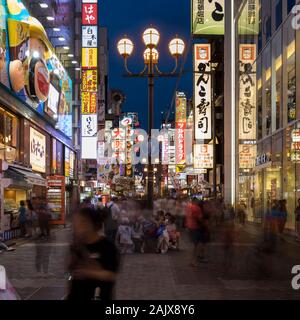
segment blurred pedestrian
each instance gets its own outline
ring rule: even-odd
[[[200,225],[200,221],[202,214],[200,206],[199,206],[197,198],[193,198],[190,204],[189,203],[186,209],[186,219],[185,224],[189,231],[189,233],[190,239],[193,245],[193,249],[192,253],[191,264],[194,267],[198,267],[199,265],[198,257],[201,252],[201,242]]]
[[[300,242],[300,199],[298,199],[298,205],[295,210],[295,214],[296,228],[296,235],[297,233],[296,241]]]
[[[19,216],[19,220],[20,232],[21,237],[25,237],[27,233],[27,229],[26,226],[27,221],[26,212],[25,201],[21,200],[20,202],[20,206],[18,212]]]
[[[73,225],[74,229],[74,242],[71,247],[70,276],[70,291],[68,297],[69,300],[84,301],[94,300],[96,298],[105,301],[113,300],[114,295],[114,286],[116,281],[119,264],[119,257],[118,252],[114,244],[98,231],[102,229],[104,210],[100,212],[90,208],[82,208],[74,217]]]
[[[104,229],[106,237],[112,242],[115,243],[117,231],[118,229],[118,221],[120,218],[120,210],[118,206],[113,200],[113,197],[106,205],[106,216],[104,222]]]
[[[33,206],[30,200],[26,200],[26,221],[27,235],[30,237],[32,237],[33,233],[33,222],[35,217],[34,216],[35,214]]]
[[[121,223],[121,224],[118,228],[118,230],[116,236],[116,245],[119,250],[120,254],[131,254],[134,252],[134,248],[133,235],[134,234],[133,229],[130,225],[130,222],[128,218],[124,217],[123,216]]]
[[[242,202],[238,205],[237,210],[237,217],[239,221],[239,224],[244,225],[245,225],[246,219],[246,205]]]
[[[38,198],[36,202],[36,206],[35,210],[38,218],[38,222],[40,231],[40,237],[48,239],[50,236],[50,215],[46,202],[46,200],[42,198]]]
[[[279,212],[280,212],[277,222],[278,220],[278,233],[280,240],[284,241],[283,233],[285,229],[285,227],[287,220],[288,213],[287,212],[286,200],[284,199],[279,201]]]

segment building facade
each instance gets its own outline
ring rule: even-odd
[[[39,197],[48,202],[52,217],[52,222],[65,224],[66,208],[71,208],[72,201],[76,201],[77,162],[76,153],[73,142],[73,84],[74,78],[70,76],[63,59],[56,51],[56,45],[49,35],[55,28],[62,27],[57,15],[57,22],[53,19],[48,29],[44,20],[45,15],[40,10],[35,12],[32,1],[27,10],[26,1],[0,1],[0,47],[1,51],[0,74],[0,153],[1,171],[0,175],[1,187],[0,226],[6,240],[19,235],[18,212],[19,202]],[[48,12],[48,17],[55,17]]]
[[[236,73],[236,110],[238,115],[236,122],[236,194],[237,205],[246,205],[249,221],[262,222],[263,218],[270,210],[275,200],[286,200],[288,215],[286,229],[295,230],[295,211],[300,193],[300,109],[299,105],[300,93],[300,67],[296,62],[300,57],[300,31],[295,24],[297,18],[294,12],[297,1],[283,0],[270,1],[258,0],[248,0],[242,2],[237,11],[235,28],[236,50],[235,54],[237,58],[235,67]]]

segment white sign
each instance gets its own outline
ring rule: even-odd
[[[90,115],[82,115],[82,137],[92,137],[96,135],[97,135],[98,122],[97,119],[97,114],[92,114]]]
[[[240,77],[239,84],[240,82],[239,101],[239,140],[256,140],[256,68],[254,64],[256,57],[256,44],[240,44]]]
[[[82,153],[82,159],[96,160],[97,158],[97,137],[82,137],[82,143],[81,147]]]
[[[213,145],[207,145],[209,144],[204,145],[196,144],[198,145],[194,145],[194,168],[197,169],[209,169],[213,168]]]
[[[133,119],[129,117],[126,117],[121,120],[121,124],[124,128],[125,127],[132,125]]]
[[[91,48],[97,48],[98,46],[98,41],[97,26],[82,26],[82,47]]]
[[[255,167],[256,163],[256,145],[239,145],[239,167],[242,169],[252,169]]]
[[[32,167],[33,171],[44,173],[46,172],[46,137],[42,134],[31,127],[30,128],[30,163]]]
[[[211,93],[211,67],[210,63],[211,57],[211,48],[210,44],[196,44],[194,47],[194,100],[195,126],[195,140],[204,140],[212,138],[212,108],[211,104],[212,100]]]
[[[6,287],[6,271],[4,267],[5,266],[0,265],[0,290],[4,290],[8,289]]]

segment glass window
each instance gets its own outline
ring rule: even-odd
[[[278,32],[274,38],[272,42],[272,90],[273,94],[272,105],[272,131],[278,130],[281,126],[282,104],[282,33]]]
[[[287,8],[289,14],[290,12],[295,5],[295,0],[288,0],[287,3]]]
[[[286,62],[286,66],[287,86],[286,90],[287,94],[287,122],[289,123],[292,121],[296,120],[296,58],[295,49],[296,51],[295,31],[292,27],[289,19],[285,25],[285,32]]]
[[[18,123],[18,119],[13,115],[5,111],[4,109],[0,108],[0,159],[5,160],[8,162],[12,162],[18,160],[18,128],[19,124]]]

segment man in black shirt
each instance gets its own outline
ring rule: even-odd
[[[93,300],[98,298],[104,301],[108,301],[113,299],[113,293],[119,265],[119,255],[115,245],[98,232],[102,226],[102,218],[104,212],[88,208],[82,208],[74,218],[74,231],[75,241],[71,248],[70,281],[70,287],[69,300]]]

